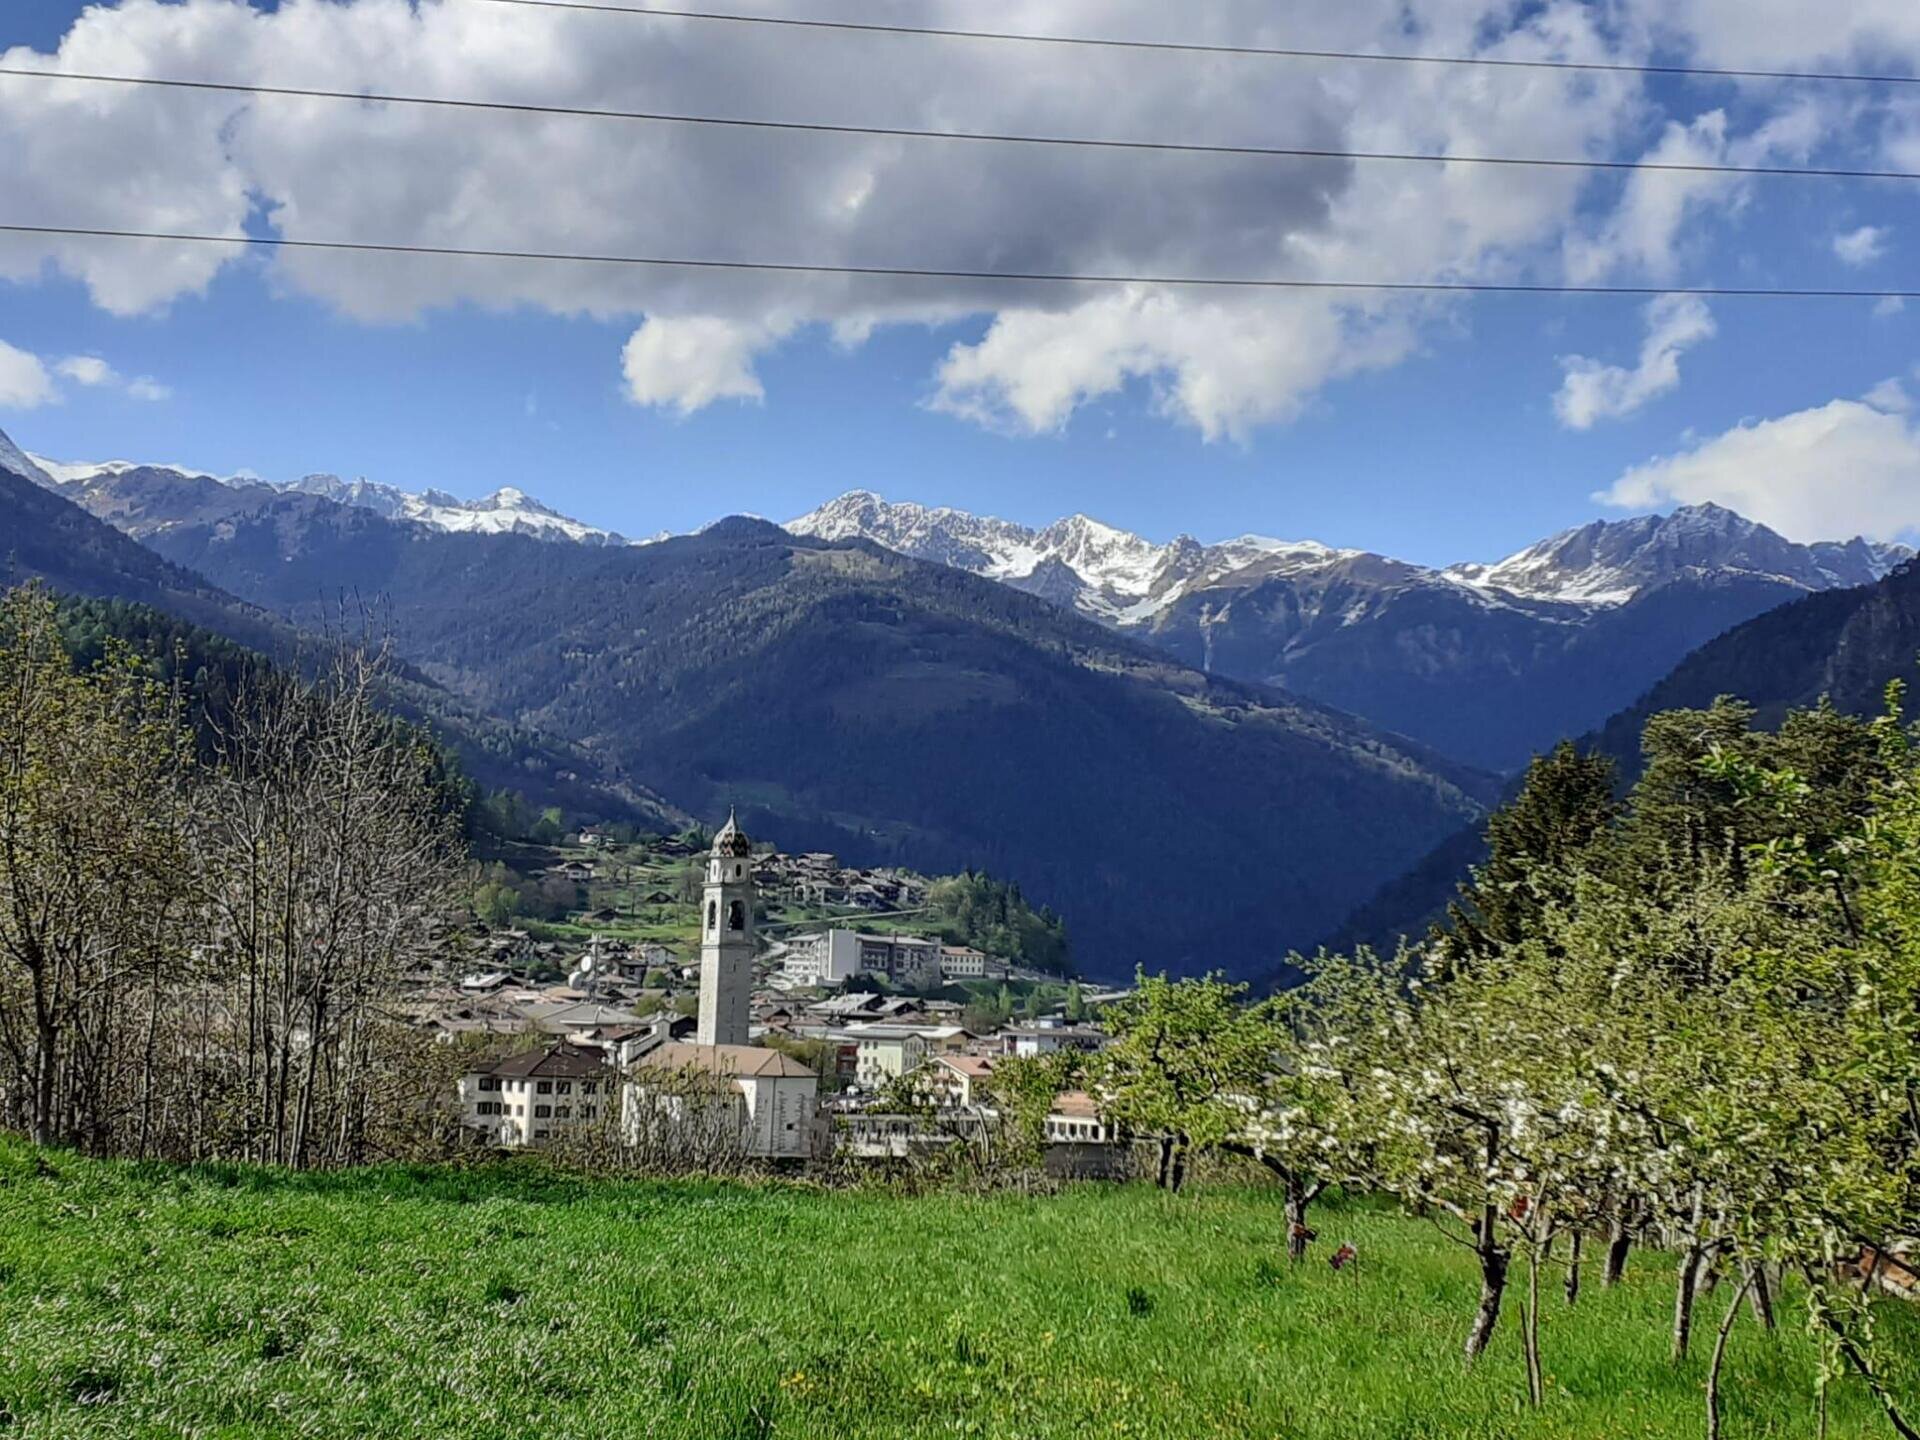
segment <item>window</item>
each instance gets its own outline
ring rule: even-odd
[[[582,1090],[583,1094],[590,1096],[597,1094],[597,1082],[589,1081],[583,1083]]]
[[[537,1083],[537,1093],[542,1094],[550,1094],[552,1091],[552,1083],[554,1082],[543,1080]]]
[[[567,1081],[560,1081],[557,1085],[557,1093],[563,1095],[567,1095],[571,1093],[572,1087],[571,1082]]]
[[[707,909],[707,916],[706,927],[709,932],[717,931],[718,922],[717,901],[709,901]]]
[[[560,1105],[555,1107],[554,1112],[554,1118],[559,1119],[571,1119],[571,1106],[567,1105]]]
[[[501,1082],[498,1077],[486,1076],[481,1078],[479,1088],[482,1092],[498,1092],[501,1088]]]
[[[534,1139],[547,1139],[550,1135],[549,1129],[538,1129],[534,1131]]]
[[[596,1107],[591,1105],[582,1107],[581,1118],[585,1120],[593,1120],[596,1115]]]
[[[738,899],[730,902],[728,920],[728,929],[735,932],[743,931],[745,927],[745,910],[744,903]]]
[[[534,1115],[536,1119],[544,1119],[551,1118],[552,1112],[552,1106],[548,1105],[535,1105]]]

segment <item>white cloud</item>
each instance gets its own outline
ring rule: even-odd
[[[1553,401],[1560,423],[1574,430],[1589,430],[1598,420],[1626,416],[1656,397],[1675,389],[1680,381],[1679,357],[1687,348],[1715,334],[1715,324],[1708,308],[1697,296],[1669,295],[1656,298],[1645,308],[1646,334],[1637,363],[1631,370],[1578,355],[1562,357],[1563,382]]]
[[[124,377],[102,358],[96,355],[68,356],[56,362],[53,369],[60,377],[83,387],[117,389],[136,400],[156,402],[171,398],[172,389],[150,376]]]
[[[1837,234],[1832,241],[1833,253],[1845,264],[1855,267],[1865,267],[1879,260],[1884,255],[1890,230],[1886,227],[1864,225],[1854,230]]]
[[[160,402],[170,399],[173,393],[170,387],[148,376],[138,376],[128,382],[125,388],[128,395],[134,399],[149,402]]]
[[[653,317],[641,325],[627,341],[621,356],[628,397],[637,404],[672,408],[685,415],[721,400],[761,400],[765,394],[754,369],[755,355],[787,333],[782,327],[744,324],[713,316]]]
[[[0,408],[26,410],[54,401],[58,396],[52,379],[44,363],[35,355],[0,340]]]
[[[1899,377],[1889,377],[1876,384],[1862,397],[1865,402],[1876,409],[1889,413],[1906,414],[1913,409],[1913,400]]]
[[[96,356],[72,356],[58,361],[54,368],[60,376],[83,386],[94,387],[119,383],[119,376],[104,360]]]
[[[1807,541],[1859,534],[1883,540],[1907,537],[1920,530],[1920,435],[1905,415],[1856,400],[1834,400],[1826,405],[1767,420],[1745,422],[1692,448],[1630,469],[1597,498],[1614,505],[1641,510],[1671,503],[1719,503],[1768,525],[1792,539]]]
[[[1746,187],[1714,176],[1593,174],[1221,155],[1202,157],[762,133],[324,101],[26,83],[0,88],[11,207],[73,224],[238,235],[250,219],[297,238],[858,265],[1419,280],[1591,279],[1618,269],[1674,274],[1706,217],[1738,210]],[[894,37],[610,21],[605,16],[420,0],[299,1],[263,13],[235,0],[123,0],[85,8],[52,58],[19,46],[5,64],[535,103],[927,127],[1431,152],[1614,156],[1651,144],[1656,159],[1797,157],[1833,127],[1891,125],[1891,101],[1854,112],[1757,88],[1727,112],[1698,113],[1627,74],[1332,65],[1297,71],[1119,50],[1061,55],[1048,47],[909,45]],[[622,362],[635,401],[683,410],[761,396],[755,357],[804,326],[855,347],[884,326],[986,319],[984,340],[952,350],[935,378],[934,405],[1023,432],[1057,429],[1087,400],[1142,383],[1172,420],[1224,438],[1296,414],[1330,379],[1398,361],[1462,307],[1415,298],[1091,287],[380,256],[12,236],[0,240],[0,277],[74,276],[111,312],[148,312],[204,290],[223,266],[259,266],[280,291],[317,298],[346,316],[383,324],[458,304],[592,316],[635,326]],[[1335,7],[1208,6],[1181,10],[1181,40],[1626,61],[1740,43],[1742,0],[1351,0]],[[1155,37],[1171,33],[1163,0],[1028,0],[1019,18],[1036,30]],[[1846,34],[1904,42],[1903,0],[1862,0],[1878,19],[1806,28],[1809,46]],[[927,24],[971,24],[973,0],[925,0]],[[819,14],[818,0],[766,0],[767,14]]]

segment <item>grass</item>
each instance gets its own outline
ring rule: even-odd
[[[1317,1256],[1296,1270],[1284,1260],[1280,1204],[1268,1191],[1219,1190],[1175,1199],[1144,1188],[1084,1188],[1045,1198],[825,1193],[801,1186],[584,1182],[520,1159],[475,1170],[389,1168],[317,1177],[238,1167],[174,1168],[88,1162],[0,1141],[0,1437],[31,1437],[667,1437],[1419,1437],[1423,1440],[1700,1435],[1703,1373],[1719,1303],[1710,1305],[1696,1361],[1676,1370],[1664,1355],[1669,1266],[1642,1255],[1627,1287],[1543,1310],[1549,1402],[1527,1412],[1514,1304],[1484,1364],[1466,1373],[1456,1356],[1474,1290],[1467,1258],[1427,1227],[1366,1203],[1327,1209]],[[1812,1435],[1812,1356],[1791,1308],[1774,1336],[1742,1323],[1728,1360],[1726,1438]],[[1868,1397],[1851,1381],[1834,1390],[1830,1436],[1884,1434]],[[1888,1347],[1920,1352],[1920,1326],[1903,1314],[1883,1322]],[[1358,1268],[1335,1275],[1324,1256],[1344,1240],[1359,1247]]]

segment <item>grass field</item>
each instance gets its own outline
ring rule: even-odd
[[[1549,1403],[1527,1413],[1514,1307],[1485,1363],[1469,1375],[1456,1357],[1474,1287],[1467,1258],[1425,1226],[1365,1204],[1328,1209],[1319,1256],[1295,1271],[1285,1265],[1279,1204],[1267,1191],[1229,1190],[1172,1198],[1144,1188],[1084,1188],[1054,1197],[907,1198],[778,1186],[582,1182],[518,1160],[482,1171],[380,1170],[332,1176],[96,1164],[0,1141],[0,1437],[36,1437],[632,1437],[1424,1437],[1428,1440],[1701,1435],[1702,1379],[1719,1303],[1711,1303],[1697,1360],[1677,1371],[1665,1359],[1668,1265],[1642,1255],[1628,1287],[1543,1310]],[[1774,1336],[1742,1323],[1729,1355],[1726,1438],[1813,1435],[1811,1353],[1791,1309]],[[1885,1434],[1865,1394],[1851,1382],[1835,1388],[1829,1435]],[[1920,1353],[1920,1326],[1903,1314],[1885,1321],[1885,1339]],[[1358,1271],[1334,1274],[1323,1255],[1343,1240],[1359,1247]]]

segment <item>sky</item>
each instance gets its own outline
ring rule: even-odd
[[[1399,296],[751,274],[0,236],[0,426],[26,449],[64,460],[134,459],[284,480],[319,471],[472,497],[512,484],[579,518],[634,536],[689,529],[730,512],[788,519],[852,487],[1039,524],[1079,511],[1158,539],[1258,534],[1370,548],[1428,564],[1493,558],[1583,521],[1712,499],[1801,538],[1920,538],[1920,302],[1676,296]],[[204,93],[0,75],[0,223],[953,269],[1666,286],[1920,288],[1920,183],[1131,153],[768,132]],[[174,0],[11,0],[0,12],[0,66],[683,113],[1226,144],[1920,170],[1920,86],[1683,79],[1609,73],[1316,62],[799,31],[452,0]],[[1749,68],[1920,73],[1920,5],[1860,0],[1833,14],[1798,0],[1364,0],[1316,8],[1217,0],[1173,26],[1155,0],[739,0],[739,12],[1235,44]]]

